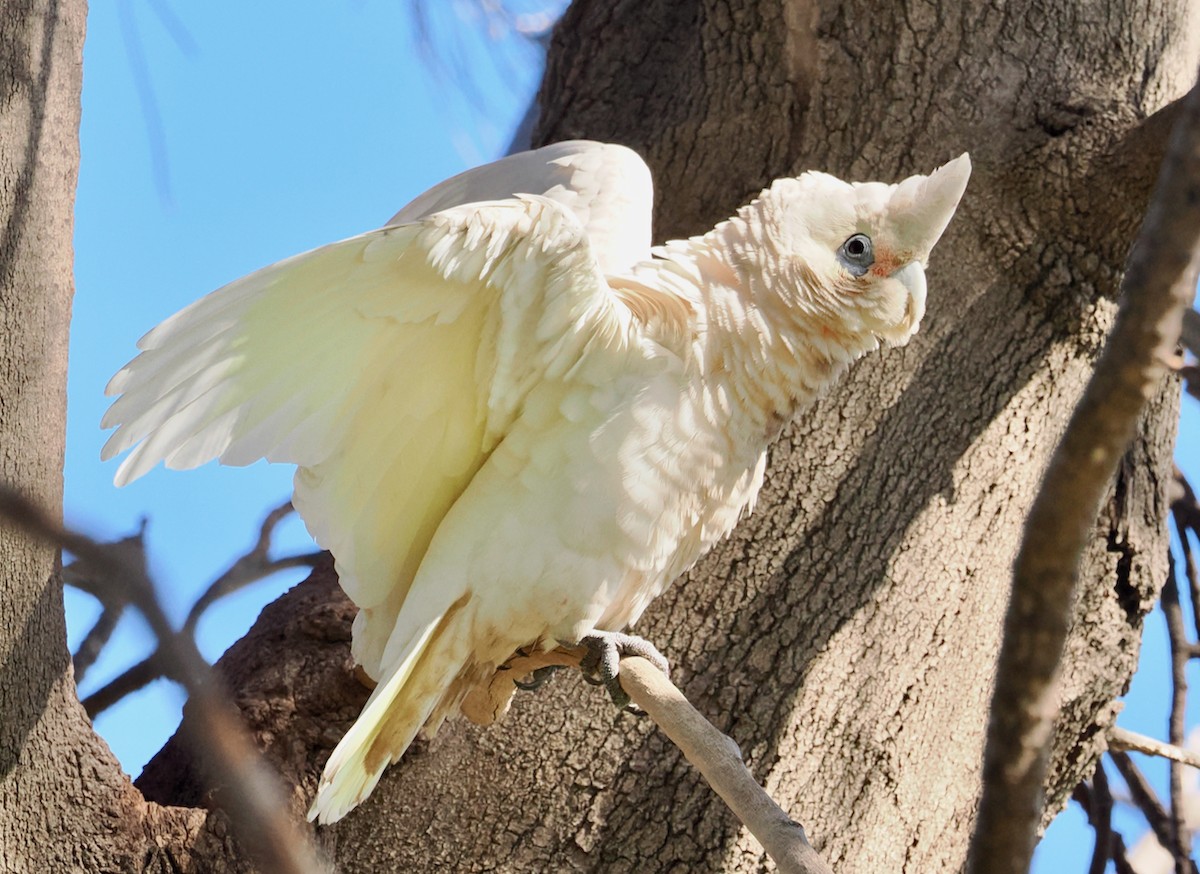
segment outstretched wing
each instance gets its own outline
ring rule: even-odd
[[[391,225],[416,221],[434,213],[467,203],[505,199],[520,194],[542,195],[571,210],[585,229],[603,273],[611,275],[627,271],[633,264],[650,258],[653,189],[650,170],[635,151],[620,145],[582,140],[554,143],[535,150],[514,154],[482,167],[476,167],[443,181],[409,203],[387,223]]]
[[[573,214],[550,200],[533,196],[454,208],[413,224],[384,228],[279,262],[216,291],[163,322],[138,343],[143,352],[113,378],[106,391],[119,395],[101,424],[118,427],[101,453],[105,459],[132,448],[116,475],[117,484],[127,483],[163,460],[169,468],[190,468],[215,458],[237,466],[261,458],[298,464],[295,503],[316,540],[336,555],[343,586],[362,610],[356,629],[356,653],[371,673],[412,577],[439,522],[512,422],[532,384],[569,369],[589,343],[614,341],[623,331],[629,315],[609,291],[583,228]]]

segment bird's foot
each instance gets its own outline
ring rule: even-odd
[[[670,672],[668,660],[648,641],[643,638],[622,633],[595,631],[579,640],[579,645],[586,649],[586,653],[580,663],[580,668],[586,681],[595,685],[605,685],[614,703],[621,709],[629,707],[631,699],[621,686],[618,677],[621,656],[638,656],[648,660],[668,676]]]

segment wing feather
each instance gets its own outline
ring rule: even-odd
[[[438,184],[409,203],[387,223],[393,225],[416,221],[452,207],[475,202],[499,200],[522,194],[545,196],[571,211],[586,230],[603,273],[611,275],[621,273],[650,256],[653,189],[649,168],[637,153],[625,146],[582,140],[555,143],[536,150],[514,154],[487,165],[470,169]]]
[[[138,342],[143,352],[110,381],[109,394],[119,394],[103,421],[117,428],[103,450],[106,458],[131,448],[115,478],[120,485],[141,475],[161,461],[174,468],[190,468],[216,458],[227,464],[246,464],[260,458],[297,463],[295,503],[315,539],[336,555],[343,586],[364,611],[354,649],[368,671],[374,673],[406,590],[440,521],[517,415],[532,386],[551,372],[566,372],[594,336],[610,342],[628,322],[628,312],[610,292],[580,220],[553,200],[532,196],[448,209],[411,224],[391,226],[305,253],[242,278],[172,316]]]

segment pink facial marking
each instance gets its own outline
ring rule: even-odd
[[[873,276],[882,277],[886,277],[892,274],[899,266],[899,261],[891,250],[877,248],[875,251],[875,259],[869,271]]]

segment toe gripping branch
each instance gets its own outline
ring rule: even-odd
[[[585,680],[593,685],[604,685],[617,706],[641,713],[630,705],[630,698],[619,682],[620,661],[623,656],[643,657],[669,678],[670,670],[668,661],[650,642],[640,637],[623,633],[596,631],[575,642],[560,642],[559,648],[543,653],[537,653],[519,650],[509,662],[502,666],[502,671],[510,678],[503,682],[525,691],[534,691],[543,687],[555,672],[564,667],[579,667]],[[528,682],[512,678],[523,674],[531,676]]]
[[[586,651],[580,662],[580,668],[586,681],[594,685],[604,685],[618,708],[624,709],[630,706],[631,699],[619,683],[620,662],[621,656],[639,656],[652,663],[669,678],[670,672],[668,660],[645,638],[622,633],[597,631],[583,637],[577,644]],[[540,678],[535,676],[534,682],[538,683]]]

